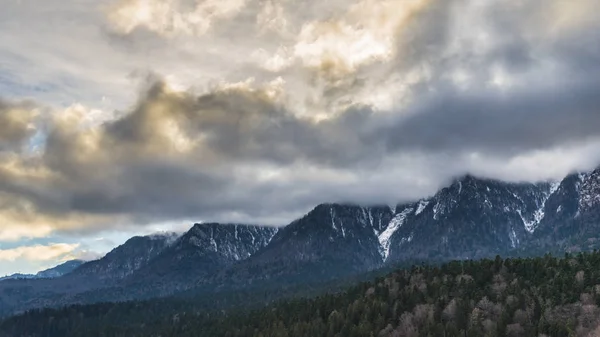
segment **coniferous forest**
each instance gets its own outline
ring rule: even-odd
[[[458,261],[436,266],[419,265],[395,271],[381,277],[355,285],[343,291],[310,298],[290,298],[256,309],[200,310],[190,302],[164,300],[71,306],[60,309],[33,310],[7,319],[0,326],[0,336],[35,336],[46,337],[81,336],[129,337],[146,336],[290,337],[311,336],[335,337],[374,336],[446,336],[600,336],[600,251],[560,257],[547,256],[534,258],[503,259],[499,257],[477,261]]]

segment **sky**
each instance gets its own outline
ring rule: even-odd
[[[393,204],[429,196],[453,179],[466,173],[509,181],[542,181],[558,179],[573,171],[589,170],[600,165],[600,17],[597,0],[331,0],[3,0],[0,15],[0,236],[0,275],[33,272],[73,258],[94,259],[132,236],[162,231],[184,231],[194,222],[207,221],[284,225],[322,202],[348,202],[366,204]]]

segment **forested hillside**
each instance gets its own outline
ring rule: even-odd
[[[31,311],[4,321],[0,326],[0,336],[163,336],[231,336],[281,337],[304,336],[342,337],[364,336],[598,336],[600,332],[600,252],[566,255],[562,259],[548,256],[529,259],[505,259],[453,262],[439,266],[417,266],[404,270],[398,270],[383,277],[357,285],[344,292],[307,299],[293,299],[276,303],[264,308],[252,311],[198,311],[190,304],[166,300],[82,306],[73,306],[59,310],[48,309]]]

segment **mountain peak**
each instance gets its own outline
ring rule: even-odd
[[[204,231],[208,229],[217,228],[233,228],[237,227],[242,228],[254,228],[267,227],[255,224],[232,223],[207,222],[202,222],[200,223],[194,223],[194,224],[190,230],[191,231],[198,231],[196,230]]]
[[[174,286],[159,290],[166,293],[172,292],[174,287],[188,287],[197,280],[208,274],[213,273],[237,262],[246,259],[267,245],[279,229],[274,227],[240,224],[224,224],[211,222],[209,223],[196,223],[189,231],[184,234],[172,245],[164,250],[153,260],[141,270],[133,276],[134,280],[139,283],[151,283],[162,284],[161,278],[165,275],[169,275]]]
[[[496,185],[496,184],[501,185],[514,185],[514,184],[490,178],[486,178],[469,173],[466,174],[455,179],[454,180],[452,185],[458,185],[476,187]]]
[[[187,242],[193,246],[203,249],[207,248],[215,253],[220,252],[222,248],[235,242],[240,242],[244,245],[249,245],[240,252],[235,251],[231,253],[237,260],[244,258],[251,252],[255,251],[258,246],[262,247],[268,243],[277,231],[277,228],[264,226],[244,224],[236,224],[228,223],[224,224],[213,222],[208,223],[197,223],[186,233],[182,237],[181,242]],[[232,251],[228,247],[227,251]]]

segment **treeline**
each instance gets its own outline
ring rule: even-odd
[[[438,266],[421,265],[395,272],[355,286],[342,293],[326,295],[313,298],[281,301],[258,310],[217,312],[197,311],[192,304],[168,300],[75,306],[57,310],[35,310],[8,319],[0,324],[0,336],[39,336],[48,337],[79,336],[142,336],[295,337],[317,336],[330,337],[371,336],[375,337],[402,336],[416,337],[425,336],[465,337],[474,336],[600,336],[600,253],[596,252],[558,257],[548,256],[524,259],[505,259],[453,262]]]

